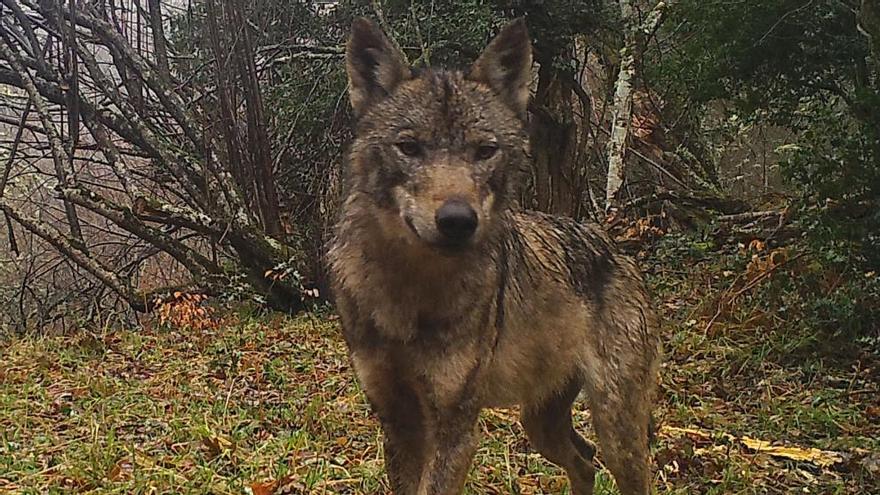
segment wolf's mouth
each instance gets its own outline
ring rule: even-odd
[[[473,245],[472,242],[459,242],[439,241],[430,245],[435,248],[441,255],[448,256],[456,256],[468,250]]]
[[[469,247],[473,245],[473,242],[469,239],[463,242],[459,242],[443,239],[436,241],[428,241],[419,234],[411,217],[407,215],[403,217],[404,222],[411,231],[420,241],[433,248],[441,254],[447,256],[454,256],[464,251]]]

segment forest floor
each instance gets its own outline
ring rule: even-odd
[[[152,323],[131,331],[108,328],[57,335],[22,336],[0,343],[0,493],[287,493],[335,493],[358,494],[385,493],[379,429],[353,377],[333,314],[319,312],[294,318],[238,312],[213,319],[203,328],[176,329]],[[798,276],[782,255],[759,251],[762,246],[718,248],[696,241],[672,240],[641,256],[664,318],[663,337],[666,355],[657,414],[659,429],[653,449],[658,492],[666,494],[747,494],[770,493],[861,494],[880,493],[880,364],[874,342],[821,334],[784,308],[768,312],[766,301],[774,297],[773,278]],[[468,494],[568,493],[562,472],[530,451],[514,410],[491,410],[481,416],[483,440],[468,482]],[[580,430],[590,436],[589,413],[579,400],[575,415]],[[604,469],[597,482],[597,494],[617,493]]]

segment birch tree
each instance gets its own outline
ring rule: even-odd
[[[612,125],[607,146],[608,164],[605,205],[606,213],[613,211],[619,205],[620,193],[626,178],[626,163],[627,141],[632,117],[633,97],[633,88],[638,76],[637,61],[645,47],[646,39],[655,32],[669,3],[662,1],[656,4],[641,24],[636,16],[632,0],[619,0],[622,20],[624,28],[624,45],[620,52],[620,65],[614,91]]]

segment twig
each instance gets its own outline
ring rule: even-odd
[[[398,42],[396,33],[386,18],[381,4],[381,0],[372,0],[371,5],[377,17],[379,24],[388,37],[393,46],[396,48],[403,58],[405,63],[409,63],[408,59],[400,44]]]
[[[738,275],[731,284],[720,297],[716,312],[707,324],[703,331],[705,335],[720,316],[723,311],[723,307],[732,304],[739,297],[765,279],[778,269],[789,264],[794,261],[808,254],[807,252],[801,252],[794,256],[774,265],[747,283],[745,286],[729,297],[725,297],[725,294],[729,292],[742,277],[742,274]]]
[[[787,12],[776,21],[770,28],[753,46],[754,48],[762,44],[767,37],[787,18],[792,15],[807,8],[812,5],[814,0],[810,0],[802,6]]]
[[[726,215],[721,215],[716,219],[720,222],[726,222],[735,223],[747,221],[752,221],[769,217],[784,216],[786,212],[782,211],[769,210],[765,211],[757,211]]]
[[[18,127],[6,162],[0,178],[0,197],[3,197],[8,180],[16,155],[19,146],[22,138],[25,125],[31,109],[31,101],[28,100],[23,111],[18,123]]]
[[[53,162],[58,181],[64,185],[68,180],[67,172],[64,168],[69,159],[53,122],[45,100],[38,90],[33,80],[22,64],[21,59],[5,36],[0,36],[0,55],[21,78],[22,85],[26,91],[33,106],[37,112],[50,144]],[[75,208],[70,202],[64,202],[65,210],[71,234],[75,240],[84,246],[81,227]]]
[[[67,258],[90,273],[123,298],[135,309],[143,309],[144,305],[137,301],[125,283],[112,271],[93,258],[82,248],[40,220],[23,215],[0,197],[0,208],[24,228],[53,246]]]

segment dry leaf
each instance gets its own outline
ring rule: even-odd
[[[808,448],[773,446],[770,442],[746,437],[736,437],[727,433],[717,433],[694,429],[665,426],[659,432],[667,436],[680,437],[687,437],[692,440],[705,442],[717,438],[721,438],[730,442],[740,443],[754,452],[768,455],[773,457],[784,458],[801,462],[808,462],[820,467],[828,467],[843,461],[843,457],[840,453],[812,448]],[[716,449],[711,447],[694,450],[697,455],[707,453]]]
[[[724,439],[730,441],[736,441],[736,437],[727,433],[716,434],[712,432],[702,430],[687,428],[681,428],[669,426],[663,426],[660,433],[669,436],[680,437],[685,436],[689,437],[693,440],[710,440],[719,436]]]
[[[253,495],[273,495],[281,487],[287,484],[292,480],[292,476],[288,475],[276,480],[272,480],[265,482],[252,482],[250,485],[251,491]]]
[[[787,258],[787,253],[782,250],[775,250],[770,253],[770,261],[771,265],[776,266],[783,264]]]
[[[111,469],[106,476],[108,480],[113,481],[119,481],[127,479],[131,473],[133,469],[132,463],[128,460],[122,459],[117,462]]]
[[[805,448],[774,446],[766,441],[744,437],[740,440],[746,447],[756,452],[803,462],[809,462],[820,467],[828,467],[838,463],[842,462],[843,458],[839,453],[812,448],[804,449]]]
[[[210,437],[203,437],[202,440],[203,445],[207,448],[208,452],[213,458],[229,452],[232,448],[233,444],[230,440],[220,436],[212,436]]]
[[[273,481],[263,483],[259,482],[254,482],[250,484],[251,491],[253,495],[272,495],[277,488],[277,484],[274,480]]]

